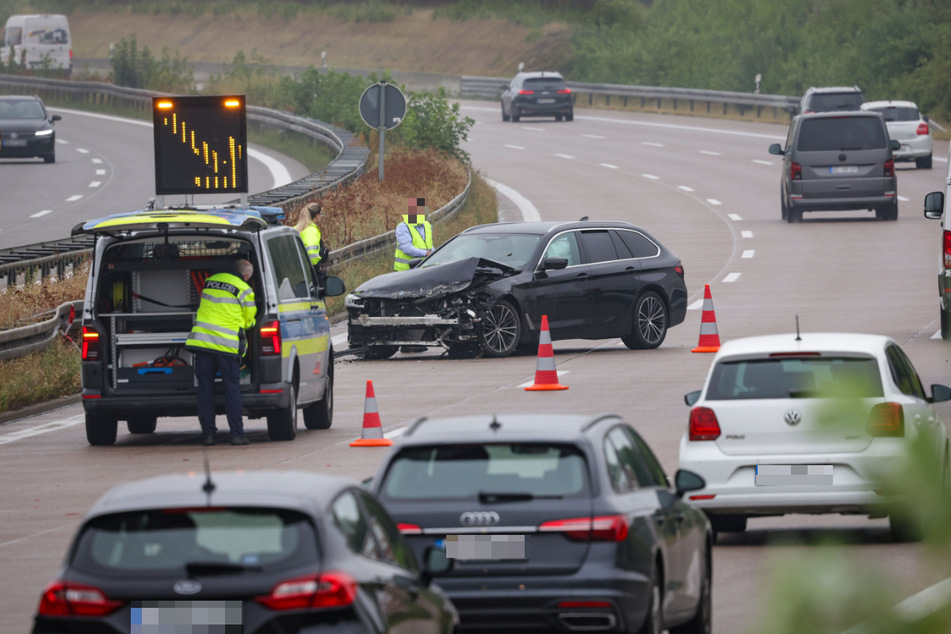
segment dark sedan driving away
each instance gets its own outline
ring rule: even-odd
[[[687,295],[682,262],[646,230],[624,222],[582,220],[571,222],[499,223],[473,227],[453,237],[413,269],[381,275],[362,284],[346,297],[350,348],[370,359],[389,358],[402,346],[425,346],[443,348],[453,357],[480,356],[505,357],[521,346],[529,350],[538,343],[542,316],[547,316],[552,339],[605,339],[618,337],[631,349],[657,348],[664,341],[668,328],[685,320]]]

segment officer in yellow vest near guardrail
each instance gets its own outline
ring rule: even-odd
[[[394,270],[399,271],[408,270],[421,259],[433,252],[433,233],[431,224],[425,220],[425,215],[428,209],[425,204],[425,198],[409,198],[408,203],[408,214],[403,216],[404,221],[396,227],[396,236],[398,245],[395,254]]]
[[[315,220],[322,215],[322,208],[319,203],[310,202],[301,209],[298,221],[295,228],[300,234],[312,265],[316,268],[326,256],[327,249],[322,243],[321,231]]]
[[[197,381],[198,415],[202,430],[204,446],[214,445],[216,432],[213,387],[216,372],[220,372],[225,390],[225,408],[233,445],[248,445],[248,440],[243,431],[242,404],[239,380],[240,360],[245,351],[246,341],[244,331],[254,326],[256,314],[255,295],[247,282],[253,273],[253,266],[248,260],[238,260],[237,271],[241,277],[227,272],[216,273],[206,280],[193,327],[186,343],[186,348],[194,354],[194,370]]]

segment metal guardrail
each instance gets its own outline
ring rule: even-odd
[[[45,349],[61,334],[65,335],[71,327],[76,315],[81,313],[84,303],[83,299],[64,303],[56,309],[53,316],[41,322],[10,330],[0,331],[0,362],[16,358]]]

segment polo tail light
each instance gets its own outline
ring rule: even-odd
[[[350,605],[355,601],[357,590],[357,583],[352,577],[345,573],[337,571],[331,571],[316,575],[311,575],[287,580],[278,584],[268,595],[255,597],[255,601],[272,610],[278,611],[323,608],[338,608]]]
[[[262,356],[270,356],[281,355],[281,347],[282,343],[281,336],[281,327],[279,322],[275,320],[264,323],[260,329],[260,344]]]
[[[92,361],[100,359],[100,333],[94,328],[83,326],[81,336],[81,359],[84,361]]]
[[[802,180],[802,169],[801,165],[795,162],[790,162],[790,180]]]
[[[929,124],[926,122],[921,122],[917,127],[916,131],[916,135],[921,136],[925,136],[929,134]]]
[[[706,407],[697,407],[691,410],[689,422],[689,434],[688,436],[690,441],[703,441],[716,440],[719,436],[721,432],[715,412],[711,409]]]
[[[91,586],[69,583],[57,580],[50,584],[42,594],[38,610],[38,615],[60,617],[77,616],[96,617],[109,615],[124,605],[122,601],[111,600],[100,590]]]
[[[538,528],[539,532],[554,532],[561,533],[573,541],[602,541],[617,542],[624,541],[627,537],[629,529],[629,523],[627,517],[622,515],[611,515],[609,516],[585,517],[547,521],[540,524]]]
[[[951,231],[945,230],[943,233],[943,252],[944,268],[951,268]]]
[[[867,426],[867,430],[870,435],[874,437],[904,437],[904,419],[902,406],[898,403],[886,402],[874,406],[869,415]]]

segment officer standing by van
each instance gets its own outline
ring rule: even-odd
[[[396,236],[398,245],[395,252],[394,270],[401,271],[410,269],[412,263],[432,253],[433,249],[433,233],[431,224],[425,220],[425,215],[428,209],[425,204],[425,198],[409,198],[408,203],[408,214],[403,216],[404,221],[396,227]]]
[[[220,372],[225,390],[225,408],[233,446],[250,444],[243,431],[242,406],[239,378],[240,362],[246,347],[245,331],[254,326],[256,314],[255,295],[247,282],[253,274],[253,266],[248,260],[238,260],[235,274],[224,272],[214,274],[206,280],[194,324],[185,346],[194,355],[194,368],[197,381],[198,415],[203,435],[203,445],[214,445],[216,432],[213,387],[216,373]]]
[[[322,237],[320,228],[316,221],[322,214],[322,208],[319,203],[311,202],[304,206],[300,211],[298,221],[294,228],[299,232],[312,266],[316,268],[326,256],[327,248],[322,242]]]

